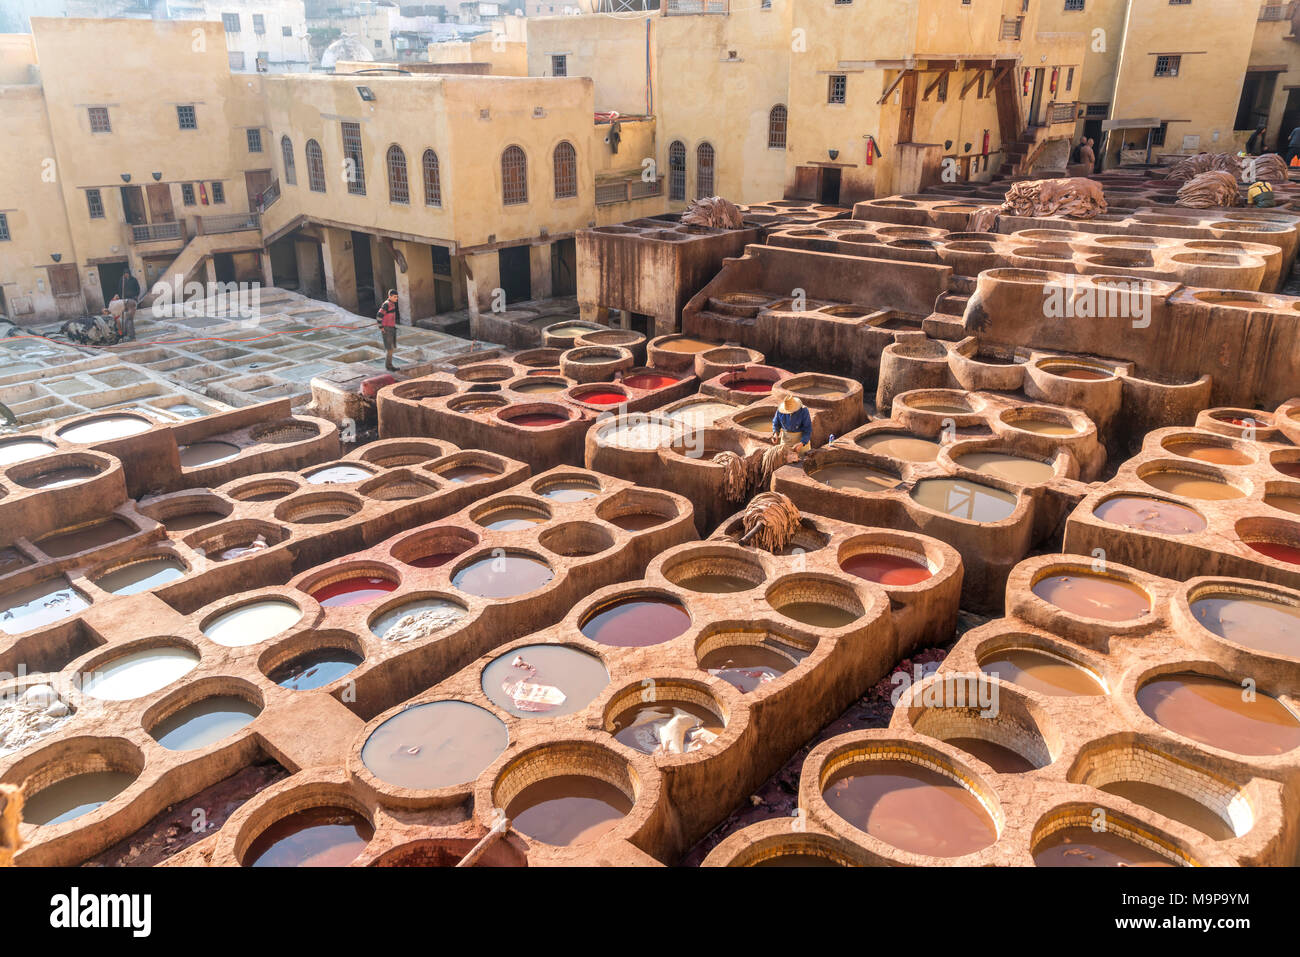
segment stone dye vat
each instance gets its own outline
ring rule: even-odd
[[[856,863],[1081,866],[1290,865],[1298,850],[1287,796],[1300,779],[1300,591],[1216,575],[1177,582],[1109,562],[1102,573],[1087,555],[1048,555],[1025,560],[1008,580],[1007,616],[964,633],[938,670],[904,694],[887,729],[850,733],[823,742],[810,753],[801,773],[799,829],[782,819],[742,829],[717,846],[705,864],[747,866],[818,841],[821,854]],[[1121,622],[1103,610],[1042,597],[1039,584],[1055,576],[1100,577],[1143,593],[1149,610]],[[874,766],[896,775],[903,763],[929,778],[935,814],[907,823],[906,814],[926,805],[910,788],[915,804],[891,806],[883,784],[868,799],[836,793],[846,775]]]
[[[802,510],[839,516],[861,524],[896,527],[939,535],[960,550],[967,569],[963,605],[988,611],[999,607],[1007,574],[1033,547],[1050,539],[1069,510],[1089,491],[1083,482],[1098,475],[1106,460],[1093,423],[1080,412],[1055,406],[1025,403],[1013,396],[922,388],[896,396],[890,419],[874,421],[837,438],[833,444],[816,450],[801,464],[786,465],[773,475],[773,489],[787,495]]]

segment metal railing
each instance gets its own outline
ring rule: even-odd
[[[131,225],[131,239],[133,244],[152,242],[185,239],[183,225],[178,221],[149,224]]]
[[[277,179],[270,184],[266,189],[262,191],[258,205],[259,211],[263,213],[276,203],[281,196],[279,179]]]
[[[664,0],[663,14],[667,16],[697,14],[727,14],[729,10],[729,0]]]
[[[1047,117],[1048,124],[1052,125],[1068,123],[1073,124],[1077,117],[1077,104],[1073,102],[1067,103],[1054,103],[1050,104]]]
[[[258,212],[251,211],[247,213],[228,214],[196,217],[197,235],[208,235],[235,232],[260,228],[260,216]]]
[[[1262,21],[1273,22],[1286,20],[1290,18],[1290,12],[1292,4],[1287,3],[1285,4],[1267,4],[1261,7],[1258,16],[1258,21]]]
[[[662,180],[644,181],[636,179],[597,185],[595,189],[595,204],[601,206],[662,195]]]
[[[1009,18],[1004,16],[1001,23],[1000,40],[1020,40],[1021,38],[1024,17]]]

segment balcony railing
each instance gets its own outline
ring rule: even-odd
[[[281,197],[279,180],[274,180],[266,189],[262,191],[258,205],[259,212],[265,213]]]
[[[209,235],[235,232],[256,229],[260,229],[260,213],[251,211],[247,213],[230,214],[196,217],[196,230],[199,235]]]
[[[729,0],[664,0],[663,12],[664,16],[699,14],[727,14],[729,10]]]
[[[1048,125],[1064,124],[1066,123],[1073,124],[1077,117],[1077,103],[1072,102],[1068,103],[1050,103],[1047,118]]]
[[[595,203],[599,206],[608,205],[662,195],[662,180],[645,181],[636,179],[597,185],[595,191]]]
[[[1283,21],[1289,19],[1291,4],[1267,4],[1261,7],[1258,16],[1258,20],[1270,22]]]
[[[1000,40],[1020,40],[1024,17],[1009,18],[1004,16],[1001,23],[1000,36]]]
[[[149,224],[131,225],[131,239],[133,244],[184,239],[185,235],[182,223],[178,221]]]

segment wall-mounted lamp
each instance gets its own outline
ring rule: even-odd
[[[163,175],[161,171],[156,171],[151,173],[152,177],[155,181],[160,181]]]
[[[964,143],[964,148],[963,152],[970,153],[972,147],[972,143],[968,142]]]
[[[828,149],[828,155],[832,161],[836,160],[839,154],[838,149]]]
[[[949,139],[945,141],[944,146],[945,150],[950,150],[953,145],[953,140]]]
[[[367,86],[357,86],[356,89],[362,100],[368,102],[376,101],[376,97],[372,89]]]
[[[51,258],[55,263],[59,263],[62,258],[62,253],[51,253]]]
[[[131,181],[131,174],[127,173],[119,174],[123,182],[128,183]]]

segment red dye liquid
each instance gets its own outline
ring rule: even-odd
[[[726,384],[728,389],[749,393],[766,393],[771,391],[773,383],[765,380],[739,379]]]
[[[663,388],[677,383],[678,379],[666,375],[645,373],[625,377],[622,381],[625,386],[636,389],[645,390],[654,390]]]
[[[913,585],[931,578],[931,573],[927,567],[913,560],[886,553],[863,553],[850,557],[841,563],[841,569],[858,577],[885,585]]]
[[[323,607],[343,607],[367,602],[395,590],[398,583],[377,577],[359,577],[338,581],[325,586],[312,593],[312,597]]]
[[[1248,541],[1244,543],[1254,550],[1266,556],[1279,561],[1300,565],[1300,547],[1271,542],[1259,541]]]
[[[1300,462],[1292,462],[1288,463],[1278,463],[1274,464],[1274,468],[1281,473],[1293,477],[1300,478]]]
[[[641,598],[620,601],[604,606],[581,625],[583,635],[601,644],[623,647],[641,647],[659,644],[680,635],[691,625],[690,616],[678,602],[657,598]]]
[[[541,428],[559,424],[569,421],[566,417],[550,413],[529,413],[512,417],[508,421],[512,424],[529,428]]]
[[[407,564],[417,567],[424,568],[429,568],[438,567],[445,564],[462,552],[440,552],[427,555],[408,561]]]
[[[589,404],[606,405],[618,404],[626,401],[627,397],[624,393],[612,390],[605,391],[601,390],[584,393],[573,397],[578,401]]]

